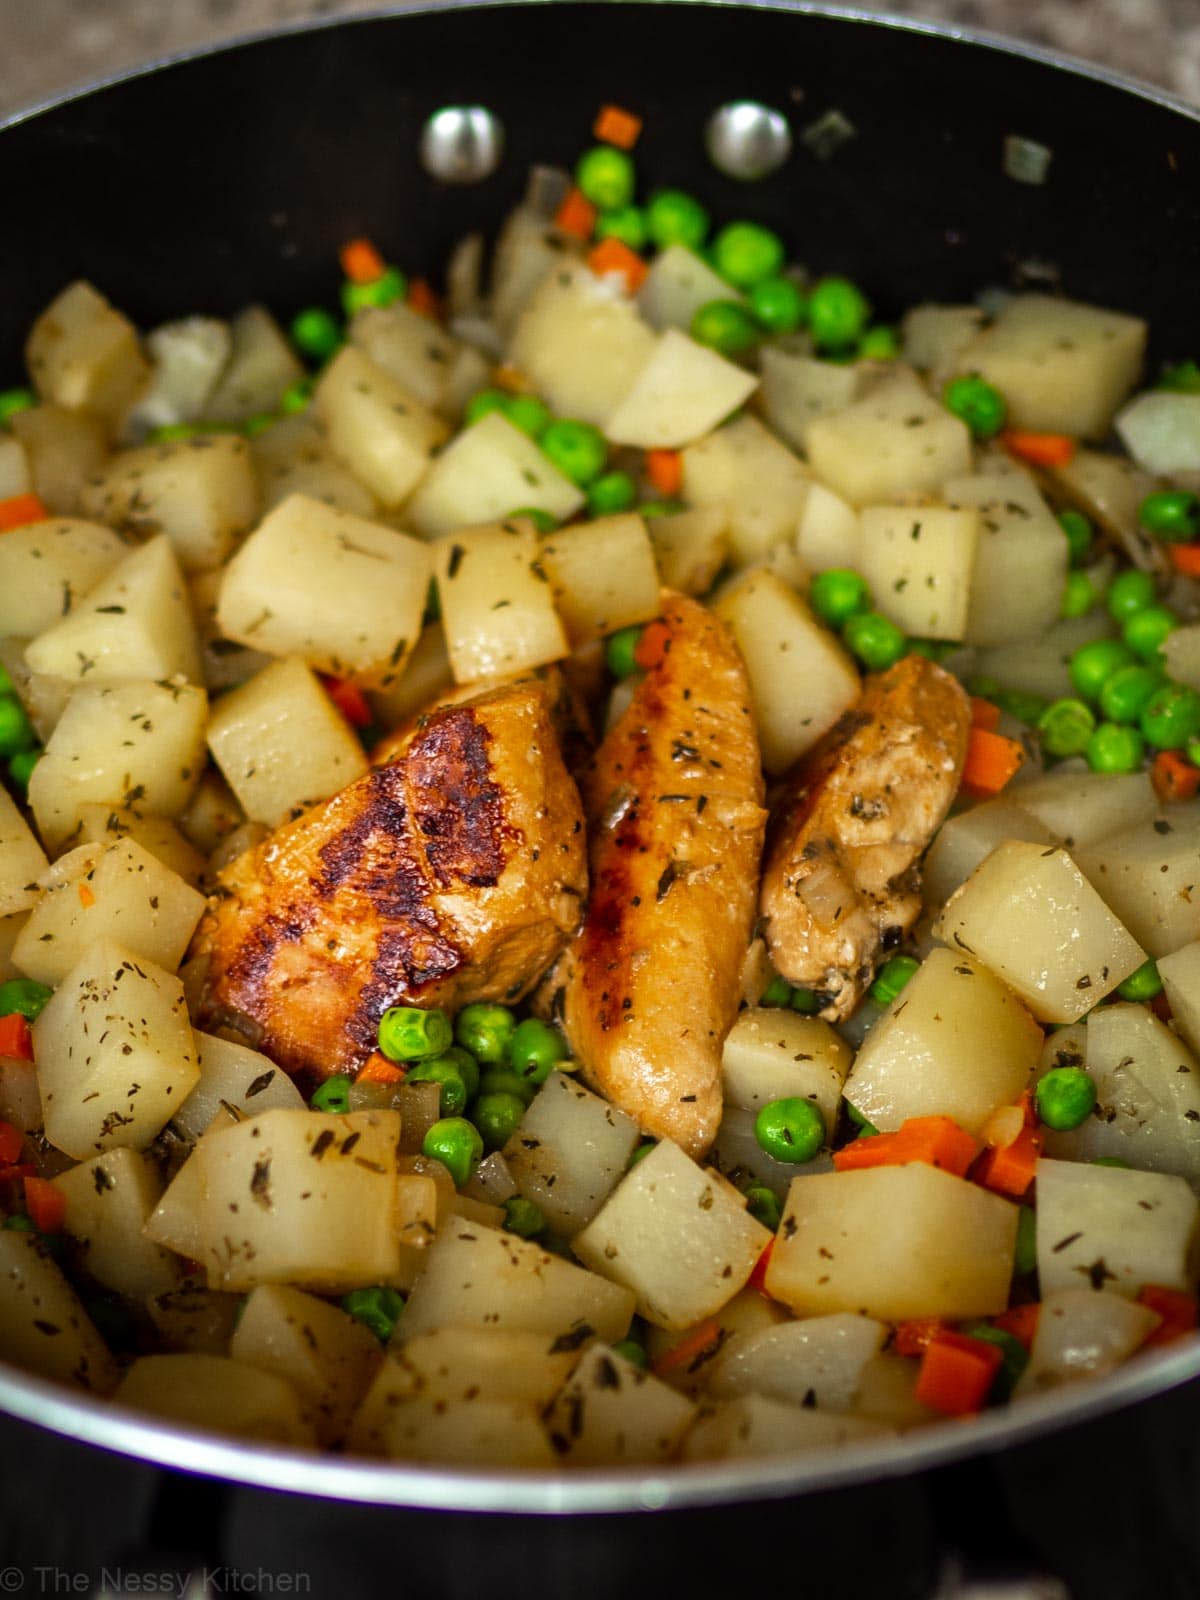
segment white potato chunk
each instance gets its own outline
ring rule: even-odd
[[[765,1289],[801,1317],[848,1310],[890,1321],[938,1315],[953,1320],[998,1314],[1008,1305],[1019,1208],[1003,1198],[929,1164],[914,1164],[830,1173],[794,1180],[766,1276]]]
[[[1194,1252],[1200,1217],[1200,1202],[1187,1182],[1179,1176],[1042,1158],[1037,1163],[1036,1235],[1039,1285],[1043,1296],[1082,1287],[1134,1297],[1148,1284],[1190,1292],[1194,1289]]]
[[[728,515],[722,506],[653,517],[648,524],[648,531],[661,581],[664,587],[695,596],[704,595],[712,585],[725,562],[729,550]]]
[[[695,313],[700,307],[715,300],[731,301],[744,305],[744,297],[714,271],[700,256],[683,244],[675,243],[657,252],[636,295],[637,308],[652,327],[658,331],[671,326],[688,333]]]
[[[169,539],[163,534],[129,553],[66,616],[30,642],[26,649],[26,661],[32,672],[90,684],[112,684],[141,679],[163,680],[178,677],[197,684],[202,678],[199,645],[183,575]]]
[[[104,1341],[84,1309],[76,1293],[37,1235],[0,1229],[0,1356],[7,1362],[69,1386],[107,1396],[119,1382],[119,1371]]]
[[[1146,956],[1129,931],[1120,923],[1065,850],[1008,840],[992,852],[950,899],[934,929],[935,935],[955,950],[977,958],[1013,988],[1040,1021],[1069,1022],[1081,1016],[1141,965]]]
[[[140,351],[136,328],[90,284],[80,279],[62,290],[34,323],[26,344],[26,363],[40,396],[69,409],[89,411],[115,425],[150,378],[150,368]]]
[[[1025,690],[1051,699],[1076,695],[1069,668],[1070,658],[1079,646],[1092,640],[1113,635],[1112,621],[1105,609],[1098,607],[1081,617],[1065,619],[1055,623],[1042,637],[976,649],[973,670],[993,676],[1004,688]]]
[[[751,1007],[742,1011],[724,1042],[722,1053],[722,1084],[726,1104],[754,1113],[773,1100],[796,1097],[811,1100],[820,1110],[828,1134],[835,1128],[843,1084],[851,1062],[852,1050],[829,1023],[784,1009]]]
[[[46,856],[7,789],[0,787],[0,917],[8,919],[17,913],[29,910],[38,898],[38,880],[47,867]]]
[[[306,1103],[291,1078],[262,1054],[234,1041],[198,1031],[194,1035],[198,1053],[199,1079],[186,1099],[174,1112],[172,1122],[186,1136],[196,1140],[206,1131],[222,1106],[231,1107],[249,1117],[271,1109],[303,1110]]]
[[[10,427],[26,453],[35,493],[53,515],[74,515],[79,512],[81,495],[87,481],[101,469],[108,453],[107,431],[103,422],[88,413],[70,410],[62,406],[45,403],[20,412],[12,417]]]
[[[161,1196],[162,1182],[146,1157],[127,1146],[119,1146],[61,1173],[52,1181],[66,1201],[64,1228],[77,1244],[82,1264],[91,1278],[126,1297],[139,1300],[174,1288],[180,1275],[177,1258],[143,1236],[142,1229]]]
[[[21,442],[10,434],[0,438],[0,499],[6,499],[31,492],[33,483],[28,457]]]
[[[1046,1295],[1041,1305],[1029,1363],[1017,1387],[1017,1395],[1038,1393],[1081,1378],[1104,1376],[1137,1351],[1160,1322],[1157,1313],[1115,1293],[1098,1292],[1085,1288],[1073,1288]]]
[[[603,423],[604,432],[613,443],[650,448],[683,448],[714,428],[749,398],[758,386],[757,378],[673,328],[663,332],[630,387]]]
[[[549,1405],[578,1360],[578,1349],[573,1339],[554,1338],[545,1333],[490,1327],[446,1327],[408,1339],[403,1321],[396,1332],[402,1342],[389,1350],[387,1379],[374,1390],[373,1404],[378,1404],[385,1389],[389,1404],[417,1398],[455,1403],[476,1397],[491,1401],[524,1403],[541,1410]]]
[[[582,252],[580,241],[547,223],[544,207],[522,204],[510,211],[496,241],[491,268],[490,314],[499,334],[507,334],[532,293],[550,272],[569,266]],[[472,287],[464,296],[467,316],[478,314],[480,265],[476,264],[463,277],[472,279]],[[460,260],[471,266],[472,255],[465,251]],[[482,242],[480,238],[478,253],[482,256]]]
[[[435,549],[435,567],[447,648],[455,681],[462,684],[521,671],[567,655],[567,637],[554,603],[553,587],[540,561],[540,545],[531,523],[526,519],[462,530],[439,541]]]
[[[405,511],[405,523],[428,539],[507,516],[516,509],[538,509],[563,522],[584,504],[584,492],[569,480],[545,456],[536,443],[498,412],[492,412],[455,437],[437,457]]]
[[[575,1466],[616,1466],[633,1462],[663,1462],[673,1458],[697,1411],[695,1403],[604,1344],[594,1344],[585,1353],[547,1414],[547,1426],[553,1443],[564,1463]]]
[[[382,1386],[386,1381],[386,1367],[367,1397],[351,1431],[347,1446],[353,1452],[426,1463],[510,1470],[517,1468],[550,1468],[556,1465],[556,1457],[537,1411],[529,1404],[478,1398],[451,1403],[420,1398],[389,1406]],[[377,1403],[376,1388],[382,1389]]]
[[[668,1375],[672,1387],[694,1396],[706,1390],[712,1374],[748,1340],[788,1319],[788,1314],[781,1305],[756,1289],[746,1286],[700,1328],[679,1332],[646,1324],[644,1331],[644,1344],[651,1369],[661,1369],[660,1375]],[[702,1350],[695,1349],[702,1328],[704,1336]]]
[[[1158,475],[1200,471],[1200,394],[1150,391],[1139,395],[1121,410],[1115,419],[1115,429],[1130,456],[1146,471]]]
[[[869,1032],[856,1057],[845,1086],[846,1100],[880,1131],[894,1131],[909,1117],[949,1116],[974,1135],[979,1133],[995,1108],[1015,1102],[1028,1085],[1042,1046],[1043,1032],[1020,999],[984,966],[958,950],[935,948]]]
[[[396,507],[409,496],[426,473],[433,450],[446,439],[449,430],[445,421],[431,412],[357,348],[347,344],[324,370],[313,396],[314,413],[324,425],[328,444],[335,457],[386,507]]]
[[[756,1113],[727,1103],[712,1150],[713,1164],[733,1181],[741,1185],[747,1178],[771,1188],[782,1203],[793,1179],[832,1170],[832,1160],[827,1150],[820,1151],[807,1163],[781,1162],[761,1149],[755,1133]]]
[[[806,602],[778,576],[764,569],[753,569],[724,592],[713,608],[730,629],[746,663],[764,765],[771,774],[785,771],[797,758],[807,752],[859,698],[862,683],[853,662],[836,637],[814,617]]]
[[[889,1330],[880,1320],[845,1312],[779,1323],[739,1343],[735,1350],[722,1354],[710,1380],[712,1393],[730,1397],[753,1393],[792,1403],[836,1411],[850,1410],[856,1400],[863,1366],[881,1351]]]
[[[422,406],[444,412],[448,385],[459,345],[438,323],[414,310],[401,300],[384,307],[365,307],[353,316],[346,331],[349,341],[362,350],[375,365],[403,388]]]
[[[536,1095],[504,1151],[509,1171],[521,1193],[541,1208],[554,1232],[569,1238],[592,1220],[624,1173],[641,1134],[635,1121],[563,1072],[553,1070]]]
[[[1200,1053],[1200,939],[1181,947],[1159,961],[1157,965],[1171,1011],[1173,1024],[1193,1052]]]
[[[798,556],[810,573],[818,573],[833,568],[858,568],[861,540],[858,513],[839,496],[818,481],[812,480],[796,534],[795,545]]]
[[[80,844],[107,844],[122,838],[130,839],[172,872],[194,887],[198,883],[205,866],[204,856],[186,839],[176,824],[164,818],[142,813],[131,808],[91,802],[79,808],[80,825],[76,837]]]
[[[1083,771],[1053,771],[1025,779],[1012,792],[1015,803],[1047,827],[1053,836],[1070,850],[1083,849],[1103,839],[1154,819],[1160,808],[1147,772],[1116,774]]]
[[[252,1440],[308,1447],[317,1442],[294,1389],[283,1377],[223,1356],[201,1353],[173,1353],[139,1357],[126,1372],[114,1397],[120,1405],[193,1426]]]
[[[925,304],[911,308],[904,316],[901,326],[904,361],[923,372],[935,373],[944,370],[979,332],[985,321],[984,313],[977,306]]]
[[[452,689],[453,681],[444,631],[440,620],[424,626],[406,661],[401,676],[386,688],[372,691],[368,698],[375,722],[388,731],[404,726],[421,711]]]
[[[964,637],[971,644],[986,646],[1039,637],[1058,620],[1070,556],[1065,534],[1033,482],[1021,473],[982,473],[947,480],[943,492],[947,503],[957,508],[974,508],[978,514],[978,542],[971,583],[970,601]]]
[[[1152,572],[1165,573],[1170,563],[1160,542],[1141,528],[1138,513],[1141,502],[1157,485],[1153,477],[1125,455],[1080,448],[1070,462],[1047,473],[1050,484],[1064,498],[1092,518],[1104,532],[1110,533],[1136,566]]]
[[[969,430],[932,397],[910,371],[898,369],[881,380],[866,396],[835,414],[818,417],[807,430],[808,457],[812,473],[852,504],[882,503],[903,495],[936,491],[947,479],[964,474],[970,469],[971,445]]]
[[[937,909],[965,881],[996,846],[1010,839],[1048,845],[1059,841],[1049,827],[1021,805],[1019,797],[1025,791],[1023,786],[1010,795],[1005,794],[950,817],[940,828],[922,863],[922,890],[926,906]]]
[[[292,656],[269,665],[242,686],[227,693],[215,704],[208,728],[209,748],[248,819],[274,824],[296,808],[331,796],[364,774],[368,766],[361,745],[305,662]]]
[[[95,943],[57,989],[33,1025],[33,1041],[48,1140],[80,1162],[120,1144],[143,1150],[152,1142],[197,1081],[199,1071],[182,985],[176,978],[108,938]]]
[[[1152,957],[1165,956],[1200,936],[1200,802],[1170,806],[1166,814],[1111,834],[1077,852],[1078,866],[1111,909]]]
[[[539,559],[549,578],[557,610],[572,648],[602,637],[625,626],[649,621],[659,613],[660,578],[645,519],[633,512],[570,525],[547,537],[541,544]]]
[[[36,636],[65,615],[128,554],[128,547],[114,531],[91,522],[59,518],[7,531],[0,541],[0,635]]]
[[[742,566],[783,540],[794,539],[806,501],[810,480],[804,464],[756,418],[745,414],[686,448],[682,454],[683,496],[689,505],[702,508],[719,507],[726,513],[729,547],[734,563]]]
[[[262,306],[251,306],[235,317],[230,325],[231,351],[229,361],[217,384],[205,401],[205,415],[209,420],[239,423],[264,413],[274,412],[285,389],[306,376],[304,367],[271,314]]]
[[[1013,427],[1066,433],[1075,437],[1098,438],[1107,432],[1115,412],[1138,380],[1145,348],[1146,324],[1140,319],[1049,295],[1023,294],[1006,301],[992,323],[959,351],[956,370],[981,375],[1004,395]]]
[[[1195,689],[1200,685],[1200,624],[1193,623],[1176,628],[1167,638],[1161,648],[1166,671],[1173,680]]]
[[[684,1461],[751,1459],[772,1455],[787,1455],[811,1449],[828,1450],[871,1438],[887,1436],[891,1431],[886,1425],[867,1418],[811,1409],[756,1395],[747,1395],[705,1407],[684,1443],[682,1457]]]
[[[772,428],[797,450],[807,450],[809,430],[817,418],[842,411],[859,399],[866,386],[866,371],[861,365],[835,363],[816,359],[810,355],[766,345],[761,352],[763,411]]]
[[[591,1223],[573,1239],[572,1249],[589,1267],[636,1293],[639,1314],[659,1326],[681,1330],[719,1310],[744,1285],[771,1237],[721,1182],[690,1159],[672,1141],[663,1140],[625,1176]]]
[[[972,510],[903,506],[865,506],[860,513],[858,569],[868,582],[876,608],[911,636],[960,641],[965,636],[980,529],[980,515]]]
[[[212,1139],[218,1133],[242,1120],[239,1113],[222,1106],[192,1153],[177,1171],[144,1224],[143,1232],[146,1238],[192,1261],[199,1260],[205,1247],[201,1214],[207,1189],[204,1157],[196,1159],[205,1139]]]
[[[125,420],[125,435],[137,438],[156,427],[195,422],[203,417],[205,406],[231,355],[232,341],[229,324],[217,318],[192,316],[160,325],[147,335],[144,346],[152,362],[152,374],[148,385]]]

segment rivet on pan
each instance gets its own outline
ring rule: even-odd
[[[421,135],[420,156],[423,166],[431,176],[448,183],[476,183],[490,176],[500,164],[503,147],[503,129],[498,119],[486,108],[478,106],[450,106],[441,108],[430,116]]]
[[[778,169],[788,158],[793,143],[787,119],[780,113],[760,103],[751,101],[734,101],[720,107],[709,120],[706,130],[706,142],[708,153],[714,165],[728,176],[747,181],[762,179]]]

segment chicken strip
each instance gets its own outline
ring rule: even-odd
[[[394,1004],[455,1007],[477,1000],[515,1001],[539,979],[580,921],[586,888],[585,838],[580,797],[562,762],[544,689],[531,680],[432,714],[400,759],[372,771],[336,796],[287,824],[224,869],[193,948],[208,964],[202,1010],[210,1025],[234,1026],[293,1075],[314,1078],[355,1070],[374,1050],[381,1013]]]
[[[895,947],[915,921],[920,909],[918,863],[958,792],[970,727],[970,702],[955,678],[925,658],[913,653],[885,672],[868,678],[861,699],[786,779],[784,795],[773,817],[760,897],[766,937],[776,969],[791,982],[817,991],[823,1017],[838,1021],[851,1013],[872,980],[879,954]]]
[[[695,601],[673,593],[664,594],[664,652],[637,688],[631,704],[603,742],[584,785],[589,826],[592,892],[583,926],[554,977],[552,1004],[590,1082],[650,1133],[675,1140],[694,1157],[702,1154],[714,1138],[722,1111],[720,1064],[723,1040],[737,1013],[740,970],[754,923],[758,865],[765,825],[760,761],[744,664],[724,625]]]

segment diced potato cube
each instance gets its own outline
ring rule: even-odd
[[[520,312],[538,286],[551,273],[568,267],[582,254],[580,242],[572,236],[563,234],[546,221],[544,211],[529,205],[519,205],[510,212],[497,239],[492,259],[490,309],[491,319],[500,335],[508,334]],[[468,297],[472,304],[472,312],[477,312],[478,283]],[[478,277],[478,267],[471,274]]]
[[[378,368],[406,390],[421,405],[444,413],[448,385],[458,347],[456,342],[438,323],[415,311],[401,300],[384,307],[365,307],[352,317],[347,332],[350,342],[363,351]]]
[[[271,314],[261,306],[251,306],[234,318],[230,326],[232,347],[229,361],[215,388],[206,399],[204,410],[208,420],[240,423],[258,415],[275,411],[285,389],[306,376],[304,367]]]
[[[121,1144],[140,1150],[151,1143],[198,1080],[199,1071],[182,985],[178,979],[108,938],[95,942],[58,988],[32,1027],[47,1139],[79,1162]]]
[[[548,1413],[547,1426],[556,1449],[565,1463],[576,1466],[615,1466],[633,1462],[663,1462],[673,1458],[696,1413],[696,1403],[601,1343],[589,1347]]]
[[[78,684],[63,679],[32,673],[25,660],[26,641],[13,637],[0,637],[0,664],[8,673],[13,685],[13,690],[24,708],[40,740],[47,743]]]
[[[121,683],[140,679],[162,680],[180,677],[196,684],[202,680],[199,646],[184,578],[168,538],[164,534],[128,553],[67,615],[29,643],[25,661],[33,672],[89,684]]]
[[[188,585],[201,653],[203,683],[212,694],[239,685],[271,662],[272,657],[264,651],[250,648],[224,636],[218,621],[218,607],[226,570],[222,568],[194,575]]]
[[[555,467],[532,440],[498,412],[490,413],[460,434],[436,458],[405,512],[405,523],[428,539],[507,516],[516,509],[539,509],[563,522],[584,504],[584,493]]]
[[[410,495],[425,474],[433,449],[445,440],[449,431],[445,422],[423,406],[356,347],[346,345],[325,369],[313,396],[315,414],[323,422],[331,451],[385,507],[396,507]]]
[[[408,1339],[403,1324],[397,1330],[403,1342],[389,1351],[387,1384],[377,1384],[372,1402],[379,1403],[385,1386],[390,1404],[416,1398],[453,1403],[477,1397],[490,1401],[519,1402],[541,1410],[550,1404],[579,1358],[575,1341],[522,1330],[485,1327],[446,1327]]]
[[[563,1072],[555,1071],[545,1081],[504,1150],[508,1167],[521,1193],[541,1208],[554,1232],[569,1237],[591,1221],[624,1173],[641,1134],[635,1121]]]
[[[978,539],[964,639],[981,647],[1041,636],[1058,619],[1069,560],[1066,535],[1033,483],[1017,474],[980,474],[949,479],[943,488],[946,501],[955,508],[975,508],[978,514]]]
[[[517,322],[509,349],[509,359],[555,412],[600,426],[627,392],[655,349],[655,332],[642,319],[620,285],[614,285],[580,265],[564,265],[546,274],[527,302]]]
[[[657,252],[636,295],[637,308],[655,330],[673,327],[689,333],[695,312],[702,306],[715,300],[732,301],[744,305],[744,298],[713,270],[700,256],[683,244],[675,243]]]
[[[794,538],[807,497],[810,479],[804,464],[757,419],[746,414],[687,447],[682,453],[683,496],[691,507],[720,507],[726,512],[729,546],[734,562],[741,566],[780,542]]]
[[[829,1023],[782,1009],[753,1007],[742,1011],[724,1042],[722,1057],[722,1080],[726,1104],[754,1113],[773,1100],[794,1097],[812,1100],[819,1108],[829,1135],[836,1125],[843,1084],[851,1059],[851,1049]]]
[[[1113,635],[1112,621],[1105,609],[1098,607],[1081,617],[1064,619],[1056,623],[1041,637],[976,649],[974,670],[988,673],[1003,687],[1042,695],[1049,699],[1076,695],[1069,668],[1071,656],[1079,646],[1092,640]]]
[[[183,1104],[176,1108],[172,1119],[175,1126],[189,1138],[198,1139],[208,1128],[222,1106],[234,1108],[248,1117],[273,1109],[304,1109],[305,1102],[291,1078],[261,1053],[228,1039],[198,1031],[194,1035],[199,1061],[199,1079]]]
[[[863,1366],[881,1351],[889,1330],[881,1321],[853,1313],[844,1312],[778,1323],[739,1343],[733,1351],[721,1354],[711,1384],[712,1393],[730,1397],[751,1393],[810,1407],[838,1411],[850,1410],[856,1398]]]
[[[1042,1048],[1043,1032],[1020,1000],[985,967],[960,950],[933,949],[863,1042],[845,1085],[845,1097],[856,1110],[881,1131],[894,1131],[909,1117],[946,1115],[976,1135],[996,1108],[1016,1101],[1028,1084]]]
[[[1113,774],[1107,773],[1053,771],[1025,779],[1012,792],[1014,803],[1043,824],[1058,841],[1071,850],[1081,850],[1112,835],[1151,821],[1160,809],[1148,773]]]
[[[929,1164],[917,1163],[832,1173],[794,1180],[765,1280],[765,1290],[801,1316],[850,1310],[889,1321],[938,1316],[953,1320],[997,1314],[1007,1308],[1019,1210],[1007,1200]]]
[[[1121,410],[1115,419],[1116,432],[1132,458],[1145,471],[1158,475],[1200,471],[1200,396],[1188,393],[1148,392],[1139,395]]]
[[[1157,959],[1200,937],[1200,802],[1171,806],[1165,818],[1143,821],[1077,851],[1078,865],[1099,894],[1146,951]]]
[[[63,1384],[105,1395],[110,1394],[119,1381],[119,1372],[109,1350],[56,1262],[50,1257],[39,1235],[0,1229],[0,1355],[6,1361]]]
[[[174,1353],[140,1357],[128,1368],[114,1397],[118,1404],[178,1422],[252,1440],[299,1446],[313,1446],[315,1438],[295,1390],[283,1377],[223,1356],[197,1353]]]
[[[683,1329],[720,1309],[746,1282],[771,1236],[722,1185],[669,1140],[662,1141],[627,1174],[590,1224],[572,1240],[574,1252],[594,1270],[635,1292],[639,1314],[661,1327]]]
[[[129,1298],[137,1300],[173,1289],[179,1277],[179,1265],[174,1256],[143,1237],[142,1229],[161,1196],[162,1184],[146,1157],[127,1146],[119,1146],[61,1173],[53,1181],[66,1202],[64,1229],[76,1242],[84,1268],[95,1281]]]
[[[1200,1218],[1200,1204],[1188,1183],[1179,1176],[1042,1158],[1038,1161],[1036,1223],[1039,1285],[1043,1296],[1078,1288],[1106,1289],[1133,1299],[1147,1283],[1188,1292],[1194,1291],[1194,1251]]]
[[[540,560],[550,580],[559,615],[572,648],[629,625],[646,622],[658,615],[660,583],[654,552],[644,519],[633,512],[570,525],[547,537],[540,546]]]
[[[184,684],[133,682],[110,686],[80,686],[70,698],[30,779],[28,796],[41,836],[51,850],[57,850],[79,825],[81,807],[91,802],[138,806],[169,819],[184,811],[205,765],[204,734],[208,701],[202,689]]]
[[[406,661],[401,676],[386,688],[372,691],[369,701],[376,723],[389,731],[405,725],[420,712],[453,687],[453,680],[444,631],[440,620],[424,626]]]
[[[258,507],[258,488],[247,440],[229,435],[206,435],[133,449],[116,454],[82,492],[81,503],[88,516],[139,537],[161,532],[166,535],[187,572],[214,568],[226,559],[235,542],[253,523]]]
[[[455,682],[464,683],[511,673],[564,657],[568,652],[567,638],[555,606],[552,585],[540,562],[540,547],[531,523],[520,519],[461,531],[439,541],[435,549],[435,566],[446,641]]]
[[[92,415],[46,403],[20,412],[12,417],[10,427],[26,453],[36,495],[53,514],[71,516],[79,511],[82,492],[87,481],[100,470],[108,454],[105,424]]]
[[[28,458],[21,442],[10,434],[0,439],[0,500],[32,492],[32,478]]]
[[[1011,839],[1046,845],[1058,842],[1051,829],[1020,804],[1021,788],[952,816],[940,828],[922,863],[922,889],[926,905],[939,908],[998,844]]]
[[[808,429],[808,456],[812,472],[853,505],[884,502],[906,495],[935,491],[948,479],[965,473],[970,469],[971,445],[968,428],[936,401],[910,372],[901,369],[883,379],[868,395],[835,414],[818,417]]]
[[[8,918],[33,906],[39,895],[37,884],[47,865],[46,856],[7,789],[0,787],[0,917]]]
[[[762,1150],[755,1133],[756,1113],[727,1103],[712,1150],[713,1165],[739,1185],[748,1180],[768,1186],[782,1203],[794,1178],[832,1170],[832,1159],[827,1150],[820,1151],[806,1163],[781,1162]]]
[[[979,332],[985,321],[984,313],[976,306],[924,304],[914,307],[907,312],[902,321],[903,357],[907,363],[921,371],[933,373],[942,371]]]
[[[199,421],[204,416],[206,404],[229,359],[233,345],[229,325],[221,319],[193,316],[160,325],[146,336],[145,345],[152,362],[152,378],[126,419],[125,434],[136,438],[156,427]]]
[[[631,385],[602,425],[611,442],[648,448],[680,448],[702,437],[736,410],[758,388],[758,379],[708,348],[698,344],[674,328],[664,331]]]
[[[61,518],[32,524],[6,532],[0,542],[0,635],[35,636],[53,625],[128,554],[128,547],[114,531],[89,522]]]
[[[858,568],[869,584],[876,608],[910,635],[945,640],[962,640],[965,635],[980,528],[980,515],[971,510],[902,506],[867,506],[861,511]]]
[[[140,351],[136,328],[88,283],[80,279],[63,290],[35,321],[26,345],[26,364],[40,396],[72,410],[87,410],[115,425],[148,381],[151,371]]]
[[[557,1459],[536,1409],[524,1403],[485,1400],[480,1398],[452,1403],[419,1398],[397,1405],[376,1404],[373,1388],[352,1428],[347,1446],[351,1451],[433,1464],[501,1469],[554,1467]],[[382,1372],[376,1384],[382,1384],[386,1375]]]
[[[248,819],[274,824],[299,807],[331,796],[366,773],[367,763],[360,744],[310,669],[300,659],[293,657],[275,662],[217,701],[208,725],[209,748]]]
[[[1028,294],[1013,297],[999,310],[993,322],[960,350],[956,363],[958,372],[979,374],[998,389],[1005,399],[1011,424],[1018,428],[1065,433],[1075,437],[1098,438],[1107,433],[1115,411],[1138,381],[1145,347],[1146,324],[1140,319],[1048,295]]]
[[[755,1395],[749,1395],[705,1407],[684,1443],[682,1458],[686,1462],[711,1460],[754,1459],[770,1455],[789,1455],[809,1449],[827,1450],[876,1436],[887,1436],[889,1428],[868,1418],[819,1411]]]
[[[227,1353],[237,1317],[243,1305],[242,1298],[188,1285],[150,1298],[146,1309],[162,1347],[168,1352],[222,1355]]]
[[[833,568],[858,568],[861,537],[858,514],[839,496],[822,484],[813,479],[810,486],[795,540],[796,551],[809,572],[816,573]]]
[[[197,1160],[205,1142],[227,1128],[237,1125],[241,1118],[229,1107],[221,1107],[190,1157],[185,1160],[165,1190],[143,1228],[145,1237],[192,1261],[200,1260],[206,1246],[201,1215],[207,1189],[206,1164],[203,1155]]]
[[[1163,659],[1168,675],[1175,681],[1193,688],[1200,686],[1200,624],[1194,623],[1175,628],[1161,646]]]
[[[1158,1324],[1157,1313],[1115,1293],[1076,1287],[1043,1297],[1029,1363],[1019,1383],[1016,1394],[1036,1393],[1087,1377],[1097,1377],[1112,1371],[1137,1350]]]
[[[727,513],[723,507],[652,517],[647,526],[659,574],[664,587],[695,596],[704,595],[712,585],[725,562],[728,552]]]
[[[1160,573],[1166,573],[1168,560],[1159,541],[1141,528],[1138,513],[1141,502],[1157,485],[1153,477],[1126,456],[1081,448],[1076,451],[1071,461],[1048,472],[1049,483],[1061,496],[1095,520],[1102,530],[1111,534],[1139,568]]]
[[[761,569],[752,570],[723,593],[713,608],[731,630],[746,663],[764,765],[772,774],[784,771],[819,740],[860,696],[862,683],[852,661],[835,636],[815,619],[804,600],[775,574]]]
[[[1161,959],[1157,964],[1175,1027],[1193,1052],[1200,1053],[1200,939],[1185,945]]]
[[[198,884],[205,865],[204,857],[184,836],[176,824],[161,817],[143,814],[131,808],[92,802],[79,807],[80,824],[76,837],[80,844],[107,844],[123,838],[130,839],[172,872],[194,887]]]
[[[1128,930],[1119,922],[1065,850],[1008,840],[993,851],[951,898],[934,929],[936,935],[955,950],[977,958],[1013,988],[1040,1021],[1069,1022],[1084,1014],[1143,962],[1145,955]]]
[[[859,399],[865,387],[865,370],[857,364],[840,364],[816,359],[809,355],[767,345],[761,351],[763,411],[772,428],[797,450],[807,449],[809,430],[817,418],[842,411]]]

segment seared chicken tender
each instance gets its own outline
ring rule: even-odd
[[[544,689],[532,680],[430,715],[402,758],[370,772],[335,797],[287,824],[226,867],[195,940],[195,952],[209,961],[203,1002],[206,1022],[238,1028],[291,1074],[317,1078],[356,1070],[375,1048],[380,1016],[396,1004],[455,1008],[476,1000],[514,1001],[530,990],[580,921],[587,883],[584,828],[579,793],[563,765]]]
[[[918,863],[958,792],[970,729],[970,705],[964,690],[949,673],[915,653],[882,674],[868,677],[860,702],[844,714],[823,742],[786,778],[784,794],[774,814],[760,897],[766,937],[776,969],[790,982],[817,991],[825,1018],[841,1020],[853,1011],[873,977],[879,954],[895,947],[916,920],[920,907]]]
[[[603,742],[584,785],[590,832],[592,891],[584,924],[554,978],[553,1002],[589,1081],[651,1134],[673,1139],[694,1157],[702,1154],[714,1138],[721,1115],[720,1063],[722,1043],[739,1007],[739,974],[754,924],[759,860],[765,824],[760,760],[744,664],[725,626],[700,604],[669,592],[664,595],[664,651],[635,691],[631,704]]]

